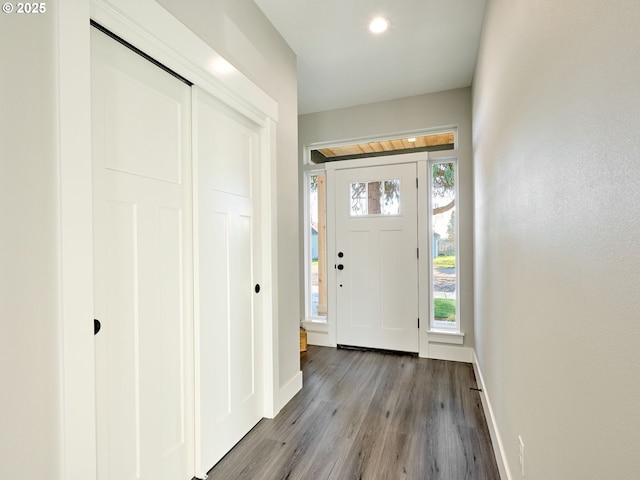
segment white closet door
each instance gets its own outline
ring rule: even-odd
[[[194,88],[195,167],[197,171],[196,216],[196,271],[197,373],[196,377],[197,455],[198,473],[203,474],[212,467],[263,417],[262,314],[255,287],[260,278],[259,263],[259,127],[201,90]]]
[[[98,480],[161,479],[172,480],[191,479],[194,473],[193,380],[193,336],[191,230],[191,88],[99,31],[92,29],[92,120],[93,138],[95,313],[103,327],[96,337],[96,363]]]

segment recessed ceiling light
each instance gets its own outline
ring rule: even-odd
[[[384,17],[376,17],[369,23],[369,28],[371,32],[377,34],[385,32],[388,28],[389,24],[389,20]]]
[[[412,143],[416,142],[416,138],[414,137],[410,137],[412,138],[408,138],[407,141]]]

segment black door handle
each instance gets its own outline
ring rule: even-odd
[[[101,323],[98,319],[94,319],[94,336],[97,335],[101,328]]]
[[[255,291],[255,293],[259,293],[261,289],[261,288],[260,284],[256,284],[254,289]]]
[[[338,264],[337,267],[338,270],[342,270],[344,269],[344,265],[342,264]]]

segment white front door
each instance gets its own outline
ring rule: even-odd
[[[91,29],[92,72],[92,111],[95,316],[103,325],[95,338],[98,480],[162,479],[171,480],[191,479],[194,471],[193,394],[193,337],[191,231],[191,88],[99,31]]]
[[[335,239],[335,253],[337,316],[337,344],[410,352],[419,352],[418,323],[418,260],[416,163],[337,170],[335,174]]]
[[[198,472],[203,475],[230,450],[263,416],[263,394],[262,313],[257,285],[261,282],[259,245],[260,193],[260,138],[258,126],[201,90],[194,87],[195,166],[197,170],[196,217],[197,234],[196,239],[196,311],[198,331],[197,417],[198,427]]]

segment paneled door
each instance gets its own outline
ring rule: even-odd
[[[92,109],[95,315],[103,326],[95,338],[98,480],[188,480],[194,473],[192,260],[191,185],[191,87],[96,29],[92,28],[91,39],[92,73]]]
[[[194,86],[194,113],[195,151],[194,164],[196,183],[196,288],[197,370],[196,380],[197,454],[198,473],[202,475],[223,457],[263,416],[263,333],[261,299],[260,224],[260,137],[258,125]]]
[[[336,277],[337,344],[410,352],[419,352],[418,323],[418,275],[417,202],[416,165],[411,163],[337,170],[335,176],[335,252],[334,265]]]

